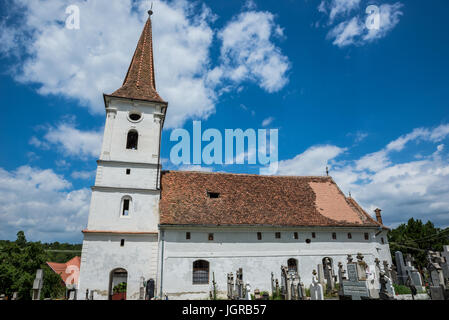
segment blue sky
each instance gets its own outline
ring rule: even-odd
[[[449,6],[445,0],[370,1],[358,0],[210,1],[189,2],[177,1],[154,1],[153,26],[157,85],[160,95],[169,102],[169,111],[163,136],[162,157],[165,169],[259,173],[256,165],[213,166],[175,166],[169,162],[170,149],[175,143],[168,140],[174,128],[192,130],[192,120],[201,120],[203,129],[215,128],[224,133],[224,129],[279,129],[279,175],[324,175],[326,165],[344,193],[350,193],[370,212],[377,207],[382,208],[385,223],[394,226],[412,217],[430,220],[442,227],[449,226],[449,165],[447,147],[449,132],[449,23],[446,18]],[[147,1],[109,1],[16,0],[0,3],[0,65],[0,91],[1,97],[0,138],[0,239],[14,239],[17,231],[23,229],[32,240],[80,242],[82,238],[80,231],[87,223],[88,209],[104,123],[103,92],[110,93],[121,85],[146,18]],[[66,7],[73,4],[80,8],[80,30],[65,29]],[[365,25],[367,6],[372,4],[380,8],[380,30],[368,30]]]

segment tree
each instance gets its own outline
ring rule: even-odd
[[[400,251],[404,254],[411,254],[415,259],[415,263],[418,268],[422,268],[427,266],[427,251],[443,251],[443,245],[449,244],[449,228],[444,230],[435,227],[433,223],[429,221],[425,224],[420,220],[416,220],[412,218],[408,220],[407,224],[401,224],[396,228],[391,230],[388,235],[391,253],[393,258],[396,251]]]
[[[38,242],[27,242],[25,235],[23,231],[18,231],[16,242],[0,241],[0,292],[11,298],[14,292],[18,292],[19,299],[26,300],[30,300],[33,282],[38,269],[43,269],[44,273],[44,285],[41,294],[41,298],[54,298],[63,297],[65,292],[65,287],[59,275],[55,273],[46,265],[46,261],[50,261],[50,254],[46,251],[46,246]],[[63,259],[68,257],[69,253],[64,253]],[[64,262],[73,257],[73,253],[67,260],[59,262]]]
[[[26,246],[27,242],[24,231],[19,231],[17,234],[17,238],[16,243],[20,248],[24,248]]]

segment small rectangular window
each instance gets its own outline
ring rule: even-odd
[[[332,235],[332,239],[335,240],[337,239],[337,236],[335,232],[333,232]]]
[[[282,238],[281,237],[281,233],[280,232],[276,232],[275,234],[275,238],[278,239]]]
[[[207,193],[209,198],[214,199],[219,198],[220,196],[220,194],[218,193],[213,192],[209,192]]]
[[[315,232],[312,232],[312,238],[316,238],[316,236]]]
[[[381,243],[384,244],[385,244],[385,241],[383,237],[381,239]]]
[[[186,232],[186,240],[190,240],[191,238],[191,233],[190,232]]]
[[[364,233],[364,236],[365,240],[369,240],[369,234],[368,233]]]
[[[209,233],[208,238],[209,241],[213,241],[214,239],[214,234],[213,233]]]
[[[295,240],[299,239],[299,237],[298,232],[294,232],[294,238]]]
[[[347,234],[348,238],[348,239],[352,239],[352,234],[350,233]]]
[[[131,169],[126,169],[126,175],[130,175],[131,173]]]
[[[123,239],[121,239],[120,246],[123,247],[124,247],[125,243],[125,240]]]
[[[257,238],[258,240],[262,240],[262,233],[261,232],[257,232]]]
[[[125,199],[123,203],[123,210],[122,215],[124,216],[128,216],[129,214],[129,209],[130,201],[129,199]]]

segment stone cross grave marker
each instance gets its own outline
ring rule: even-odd
[[[324,287],[326,285],[326,281],[324,275],[324,269],[322,264],[318,264],[317,267],[317,275],[319,283]]]
[[[33,292],[32,296],[33,300],[40,300],[40,296],[43,285],[43,271],[42,269],[38,269],[36,273],[36,277],[33,283],[32,292],[33,290]]]
[[[324,296],[323,287],[319,281],[317,277],[317,273],[316,270],[313,270],[312,285],[311,283],[310,288],[311,300],[324,300]]]
[[[347,263],[347,268],[348,280],[343,280],[343,292],[345,296],[350,296],[354,300],[361,300],[362,297],[369,297],[369,291],[365,280],[359,280],[358,270],[357,263],[353,262]]]
[[[343,280],[346,280],[345,275],[346,271],[343,269],[343,265],[340,261],[338,264],[338,273],[339,287],[338,294],[339,296],[343,296],[344,295],[343,290]]]

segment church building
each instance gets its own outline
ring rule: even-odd
[[[264,176],[244,174],[163,171],[160,159],[161,137],[168,105],[157,93],[154,70],[151,10],[122,86],[111,94],[104,94],[106,117],[103,142],[92,194],[87,228],[83,232],[84,236],[77,299],[119,299],[138,300],[144,298],[146,289],[153,290],[155,296],[173,299],[204,299],[209,297],[214,276],[219,296],[226,296],[227,274],[242,268],[244,281],[260,291],[271,291],[271,274],[280,279],[281,266],[295,269],[306,286],[310,285],[313,271],[325,262],[336,273],[339,261],[346,267],[346,256],[362,253],[368,265],[374,265],[375,259],[392,263],[387,237],[388,228],[383,225],[380,210],[376,210],[375,220],[352,198],[344,195],[331,177]]]

